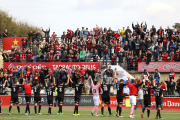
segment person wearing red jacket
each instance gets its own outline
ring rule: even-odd
[[[173,79],[174,81],[175,73],[173,70],[173,69],[171,69],[169,75],[170,80]]]
[[[131,84],[129,83],[130,77],[128,77],[127,84],[129,88],[130,93],[129,91],[129,96],[131,107],[131,109],[130,116],[128,117],[133,118],[134,118],[134,107],[136,104],[136,98],[137,92],[137,88],[142,85],[144,80],[139,84],[135,84],[135,80],[133,79],[131,80]]]
[[[116,48],[116,53],[118,53],[121,49],[121,45],[119,41],[118,43],[115,48]]]
[[[67,37],[70,41],[73,37],[74,35],[74,32],[73,31],[68,29],[67,32]]]
[[[167,62],[168,53],[166,53],[165,49],[163,54],[162,52],[161,58],[162,56],[162,61],[165,62]]]
[[[20,50],[17,50],[16,54],[15,52],[15,60],[16,62],[20,62]]]
[[[29,112],[30,115],[30,110],[29,106],[31,101],[31,92],[32,88],[31,85],[31,81],[28,81],[28,84],[25,84],[25,80],[24,78],[23,83],[25,91],[25,97],[27,105],[27,107],[26,105],[25,115],[29,115],[27,113],[28,110]]]

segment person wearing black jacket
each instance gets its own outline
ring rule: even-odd
[[[170,87],[171,83],[169,78],[168,76],[167,81],[165,81],[167,85],[167,88],[166,95],[170,95]]]
[[[78,27],[77,30],[75,32],[75,37],[78,38],[80,37],[80,32]]]
[[[49,44],[49,39],[50,35],[49,37],[50,30],[50,26],[48,31],[48,29],[47,28],[45,32],[43,29],[43,27],[41,27],[43,32],[45,33],[46,43],[47,41]]]
[[[153,25],[150,32],[151,32],[151,37],[154,37],[152,36],[156,34],[156,28],[153,26],[155,25]]]
[[[136,24],[134,28],[134,22],[132,22],[132,25],[133,31],[134,29],[136,33],[138,33],[138,29],[139,25],[137,21],[137,26]]]
[[[142,53],[145,53],[146,48],[146,44],[144,40],[142,39],[141,38],[140,46]]]
[[[6,28],[4,33],[3,31],[3,38],[6,37],[8,37],[8,33]]]
[[[44,83],[45,83],[44,78],[44,74],[43,69],[41,69],[40,74],[41,85],[45,86]]]
[[[167,30],[166,28],[165,31],[167,33],[167,37],[170,42],[171,39],[171,35],[172,37],[173,33],[172,29],[170,29],[169,25]]]
[[[130,48],[130,46],[126,40],[125,43],[125,44],[123,48],[125,53],[125,59],[126,59],[128,52]]]
[[[123,69],[123,59],[124,55],[122,51],[121,53],[120,50],[117,54],[117,55],[119,59],[119,64]]]
[[[145,20],[145,25],[143,25],[143,21],[142,20],[141,27],[145,33],[147,28],[147,25]],[[143,26],[142,25],[143,25]]]
[[[149,62],[151,62],[152,56],[152,54],[149,49],[146,55],[147,55],[147,61],[146,63],[148,66]]]
[[[171,95],[175,95],[175,84],[174,79],[171,79],[171,81],[169,85],[170,85],[170,93]]]
[[[128,26],[123,35],[126,35],[126,41],[128,41],[129,37],[132,32],[129,28],[129,26]]]

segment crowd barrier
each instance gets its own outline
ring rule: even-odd
[[[163,108],[178,109],[180,109],[180,98],[176,97],[170,98],[168,97],[164,97],[163,100]],[[81,95],[80,106],[94,106],[93,101],[93,96],[82,96]],[[64,106],[73,106],[75,105],[74,96],[72,95],[70,96],[64,96]],[[11,97],[12,96],[0,95],[0,97],[2,100],[2,105],[10,105],[10,101]],[[116,98],[115,96],[111,96],[110,99],[110,103],[111,107],[117,107],[117,103]],[[130,103],[129,97],[126,97],[123,99],[123,103],[122,107],[129,107],[131,106]],[[25,96],[20,96],[18,97],[19,101],[19,104],[22,105],[26,105]],[[47,101],[47,96],[41,96],[42,104],[42,105],[47,106],[48,106]],[[151,97],[151,108],[154,108],[155,104],[156,106],[155,98],[153,97]],[[34,105],[34,96],[31,96],[31,103],[29,104]],[[102,100],[100,96],[99,106],[102,106]],[[141,106],[139,106],[137,107],[141,108]]]
[[[51,68],[49,69],[54,70],[54,68],[61,67],[65,67],[63,68],[69,69],[69,67],[80,68],[83,66],[84,66],[84,69],[90,68],[94,68],[92,69],[97,70],[97,68],[101,68],[101,63],[99,62],[46,62],[30,63],[26,63],[10,62],[4,62],[4,69],[10,69],[15,66],[18,68],[23,67],[21,66],[25,67],[27,66],[28,68],[32,68],[31,67],[35,70],[41,70],[42,67],[44,70],[44,67]]]
[[[144,68],[145,69],[149,72],[155,72],[155,69],[158,69],[159,72],[170,72],[170,71],[172,68],[174,72],[179,72],[180,70],[180,62],[150,62],[147,66],[146,62],[138,62],[138,72],[144,72]]]

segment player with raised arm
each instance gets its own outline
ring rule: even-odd
[[[121,115],[123,100],[124,96],[123,93],[123,89],[125,85],[126,87],[126,84],[124,84],[124,80],[122,79],[121,78],[120,83],[117,83],[117,79],[116,81],[117,95],[116,95],[118,106],[117,104],[116,115],[118,117],[124,117]],[[118,116],[118,112],[119,110],[119,114]]]
[[[23,83],[25,91],[25,97],[27,106],[26,104],[25,116],[26,115],[28,115],[27,112],[28,111],[29,111],[29,116],[30,114],[30,110],[29,106],[31,101],[31,89],[32,91],[31,81],[28,81],[28,84],[25,84],[25,79],[23,79]]]
[[[157,114],[155,119],[158,119],[159,116],[159,119],[164,119],[161,117],[160,110],[161,110],[162,98],[161,100],[163,89],[161,89],[161,84],[159,83],[158,82],[157,87],[155,87],[156,85],[155,86],[156,80],[155,78],[154,80],[154,84],[153,82],[155,93],[155,98],[157,110]]]
[[[93,81],[91,78],[91,83],[93,95],[94,106],[92,112],[91,111],[92,116],[95,110],[95,116],[100,116],[98,115],[97,115],[99,103],[99,87],[101,86],[98,81],[95,81],[93,85]]]
[[[82,91],[82,88],[84,88],[84,84],[83,84],[81,79],[80,78],[77,82],[79,83],[75,84],[75,105],[74,114],[72,115],[80,115],[78,112],[78,106],[80,102],[81,95]],[[88,82],[91,77],[90,75],[88,79],[87,80]]]
[[[0,115],[2,115],[3,114],[1,110],[2,99],[0,97]],[[7,82],[7,79],[2,86],[1,84],[0,87],[0,88],[4,88]]]
[[[8,115],[11,115],[10,111],[11,113],[11,109],[13,105],[13,103],[15,103],[17,107],[19,115],[20,114],[21,114],[19,105],[18,96],[19,91],[19,87],[22,87],[24,85],[18,84],[16,83],[19,81],[15,80],[13,84],[14,85],[9,85],[8,83],[8,85],[11,89],[11,99],[10,104],[9,111]]]
[[[69,76],[68,74],[67,76],[68,78],[67,83],[64,84],[63,80],[62,82],[61,80],[59,85],[57,85],[57,89],[58,95],[57,97],[59,105],[59,110],[57,114],[59,115],[63,115],[62,108],[62,106],[64,102],[64,89],[67,84],[69,84],[69,79],[72,83],[72,81]]]
[[[143,88],[144,102],[144,107],[142,112],[141,117],[144,118],[144,112],[147,107],[147,119],[151,119],[150,114],[151,100],[151,96],[150,93],[152,88],[153,90],[153,87],[149,87],[149,83],[147,80],[145,83],[145,80],[143,84]]]
[[[143,82],[142,82],[139,84],[135,84],[135,80],[133,78],[131,81],[132,84],[129,83],[130,77],[128,77],[127,84],[129,88],[130,92],[130,93],[129,97],[131,106],[130,116],[128,117],[133,118],[134,118],[135,114],[134,116],[134,107],[136,104],[136,98],[137,92],[137,88],[143,84]]]
[[[110,105],[110,89],[114,84],[115,83],[109,84],[109,82],[110,81],[106,80],[104,85],[103,83],[102,85],[103,81],[101,81],[101,87],[103,92],[102,97],[102,103],[101,112],[103,117],[104,115],[104,105],[107,104],[108,106],[109,115],[111,116],[112,115]]]
[[[48,81],[45,82],[47,93],[47,99],[49,107],[48,112],[47,116],[48,115],[52,114],[51,113],[51,108],[53,104],[53,93],[55,89],[56,88],[52,85],[54,84],[52,83],[48,85],[47,82]]]
[[[39,102],[39,107],[38,114],[41,115],[40,110],[41,112],[41,107],[42,103],[41,99],[40,92],[43,87],[39,85],[39,83],[37,80],[34,87],[33,86],[34,98],[34,105],[35,115],[37,115],[37,105]]]

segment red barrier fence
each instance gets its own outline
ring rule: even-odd
[[[178,109],[180,109],[180,98],[177,98],[173,97],[175,98],[164,97],[163,100],[163,108]],[[2,105],[10,105],[10,102],[11,96],[8,96],[0,95],[0,97],[2,100]],[[117,103],[116,98],[115,96],[111,96],[110,99],[110,103],[111,107],[117,107]],[[131,106],[130,103],[129,97],[125,97],[123,101],[123,105],[121,106],[125,107],[129,107]],[[154,108],[155,104],[156,106],[155,98],[153,97],[151,97],[151,108]],[[102,106],[102,101],[100,100],[102,100],[100,97],[99,106]],[[93,97],[91,96],[83,96],[86,97]],[[21,99],[18,100],[21,100],[20,102],[22,103],[22,101]],[[142,106],[138,106],[139,108]],[[47,101],[42,100],[45,102]],[[44,97],[46,97],[45,95]],[[21,98],[20,96],[19,98]],[[92,104],[93,106],[93,103]]]
[[[138,72],[144,72],[144,68],[145,69],[149,72],[155,72],[155,69],[158,69],[159,72],[170,72],[170,71],[172,68],[174,72],[180,72],[180,62],[150,62],[147,66],[146,62],[138,62]]]
[[[4,62],[4,69],[11,69],[12,67],[17,66],[19,68],[23,66],[25,67],[26,66],[30,68],[32,67],[32,68],[36,70],[40,70],[40,69],[45,67],[50,68],[53,70],[55,68],[59,67],[63,67],[67,69],[70,67],[78,68],[82,68],[80,67],[84,66],[84,69],[91,68],[93,68],[95,71],[97,68],[101,68],[101,66],[100,62],[47,62],[31,63],[26,63],[10,62]]]

